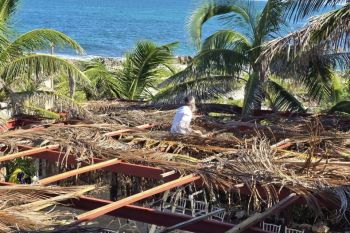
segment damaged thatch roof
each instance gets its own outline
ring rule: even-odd
[[[44,209],[67,199],[76,198],[93,189],[93,186],[60,187],[57,186],[53,187],[46,187],[33,185],[29,186],[25,185],[16,185],[12,186],[0,186],[0,232],[9,233],[7,232],[30,231],[36,231],[46,229],[61,223],[61,221],[65,220],[70,216],[71,220],[74,216],[67,212],[55,211],[43,212]]]
[[[348,161],[350,138],[349,133],[335,130],[325,131],[320,119],[310,118],[309,120],[288,122],[284,120],[279,124],[273,121],[273,127],[266,125],[256,125],[249,130],[249,124],[242,124],[249,136],[241,137],[242,132],[238,130],[242,125],[229,123],[223,124],[223,128],[228,127],[229,129],[213,138],[183,137],[177,137],[161,131],[124,133],[118,140],[105,135],[110,131],[120,130],[122,126],[109,124],[57,125],[36,130],[10,131],[0,136],[0,143],[7,146],[7,151],[15,151],[20,144],[35,146],[53,144],[59,144],[64,158],[69,154],[74,155],[78,161],[90,162],[93,157],[109,159],[118,158],[127,162],[159,167],[165,171],[174,170],[182,174],[196,174],[202,177],[204,186],[208,189],[229,191],[238,189],[235,185],[248,187],[252,194],[250,208],[260,208],[261,202],[270,205],[278,201],[281,189],[288,189],[304,197],[308,202],[310,207],[321,213],[321,202],[325,200],[339,207],[338,220],[345,216],[349,210],[350,190],[348,183],[350,179],[350,171]],[[286,139],[287,135],[290,150],[280,149],[275,143]],[[153,118],[143,118],[144,122],[153,123]],[[267,132],[274,136],[266,140]],[[297,127],[294,122],[299,122]]]

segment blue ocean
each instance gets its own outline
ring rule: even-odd
[[[180,43],[176,51],[176,55],[191,55],[195,54],[195,49],[190,40],[187,28],[187,24],[190,14],[198,5],[202,3],[202,0],[22,0],[19,9],[13,18],[13,26],[17,33],[21,33],[38,28],[48,28],[58,30],[68,35],[79,42],[89,56],[119,57],[131,49],[137,41],[147,39],[151,40],[159,44],[163,44],[176,41]],[[203,32],[204,36],[208,35],[218,29],[222,28],[222,23],[215,19],[206,24]],[[301,26],[304,23],[291,23],[290,27],[286,30],[293,30]],[[256,9],[262,9],[265,3],[264,1],[255,1]],[[69,51],[55,51],[58,53],[69,55]]]

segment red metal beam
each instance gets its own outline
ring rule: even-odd
[[[192,216],[159,211],[154,209],[132,205],[128,205],[118,209],[107,213],[107,215],[143,222],[150,224],[155,224],[155,225],[168,227],[176,224],[182,222],[192,219]],[[183,230],[201,233],[221,233],[225,232],[235,226],[232,224],[216,221],[208,220],[204,220],[185,227],[181,229]],[[89,210],[98,208],[113,203],[112,201],[104,200],[93,198],[88,197],[84,197],[79,199],[72,199],[71,202],[73,203],[74,207],[83,210]],[[267,233],[261,229],[254,227],[247,230],[246,233]]]
[[[177,187],[196,181],[201,179],[200,177],[193,175],[188,175],[169,182],[163,184],[145,191],[122,199],[118,201],[111,203],[105,206],[101,207],[80,215],[76,217],[78,222],[89,221],[106,214],[112,211],[123,207],[127,205],[131,204],[149,197],[163,192],[171,189]]]
[[[39,181],[39,184],[43,185],[47,185],[51,183],[58,182],[56,181],[62,180],[81,174],[103,168],[109,167],[116,164],[121,163],[121,160],[117,159],[111,159],[113,160],[109,160],[95,164],[90,165],[73,170],[69,171],[59,174],[49,177],[43,179]]]
[[[125,162],[121,162],[112,166],[102,168],[102,170],[110,172],[121,173],[128,175],[153,179],[162,179],[161,174],[164,173],[164,170],[160,168],[141,165],[134,164]],[[37,153],[30,156],[50,161],[57,162],[55,161],[62,162],[63,160],[63,155],[61,152],[53,150],[49,150]],[[69,155],[64,158],[64,161],[72,165],[76,165],[77,161],[73,155]],[[107,160],[97,158],[93,158],[93,163],[99,163]],[[178,177],[178,174],[175,174],[166,178],[166,180],[170,180]],[[32,149],[33,147],[21,145],[20,148],[23,149]],[[83,163],[84,166],[91,165],[87,163]]]
[[[136,221],[144,222],[149,224],[153,224],[166,227],[174,225],[178,223],[186,221],[192,218],[191,216],[187,215],[164,212],[150,208],[143,207],[132,205],[127,205],[117,210],[111,211],[107,215],[126,219],[130,219]],[[185,227],[182,230],[201,233],[223,233],[236,225],[232,224],[209,220],[204,220]],[[62,204],[72,204],[74,208],[88,211],[102,207],[107,205],[113,203],[112,201],[99,199],[90,197],[83,196],[78,199],[70,199]],[[249,233],[267,233],[259,228],[255,228],[253,227],[244,232]],[[14,185],[14,184],[6,182],[0,182],[0,186]]]

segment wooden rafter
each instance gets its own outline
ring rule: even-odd
[[[154,195],[171,189],[177,187],[193,182],[200,179],[200,177],[195,175],[191,174],[166,183],[145,191],[125,198],[105,206],[101,207],[80,215],[76,216],[77,222],[91,221],[96,218],[123,207]]]
[[[45,152],[50,150],[59,148],[59,145],[49,145],[49,146],[34,148],[33,148],[23,151],[11,154],[0,157],[0,162],[3,162],[11,160],[18,158],[29,156],[34,156],[38,153]]]
[[[39,181],[39,184],[44,185],[46,185],[62,180],[81,174],[99,169],[108,167],[114,165],[115,165],[121,162],[121,160],[117,159],[111,159],[113,160],[109,160],[102,162],[83,167],[70,171],[69,171],[59,174],[49,177],[43,179]]]

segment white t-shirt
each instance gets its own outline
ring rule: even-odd
[[[179,108],[178,108],[176,112],[175,116],[173,120],[171,129],[171,133],[186,134],[190,133],[191,131],[190,125],[192,118],[192,112],[189,106],[183,106]]]

